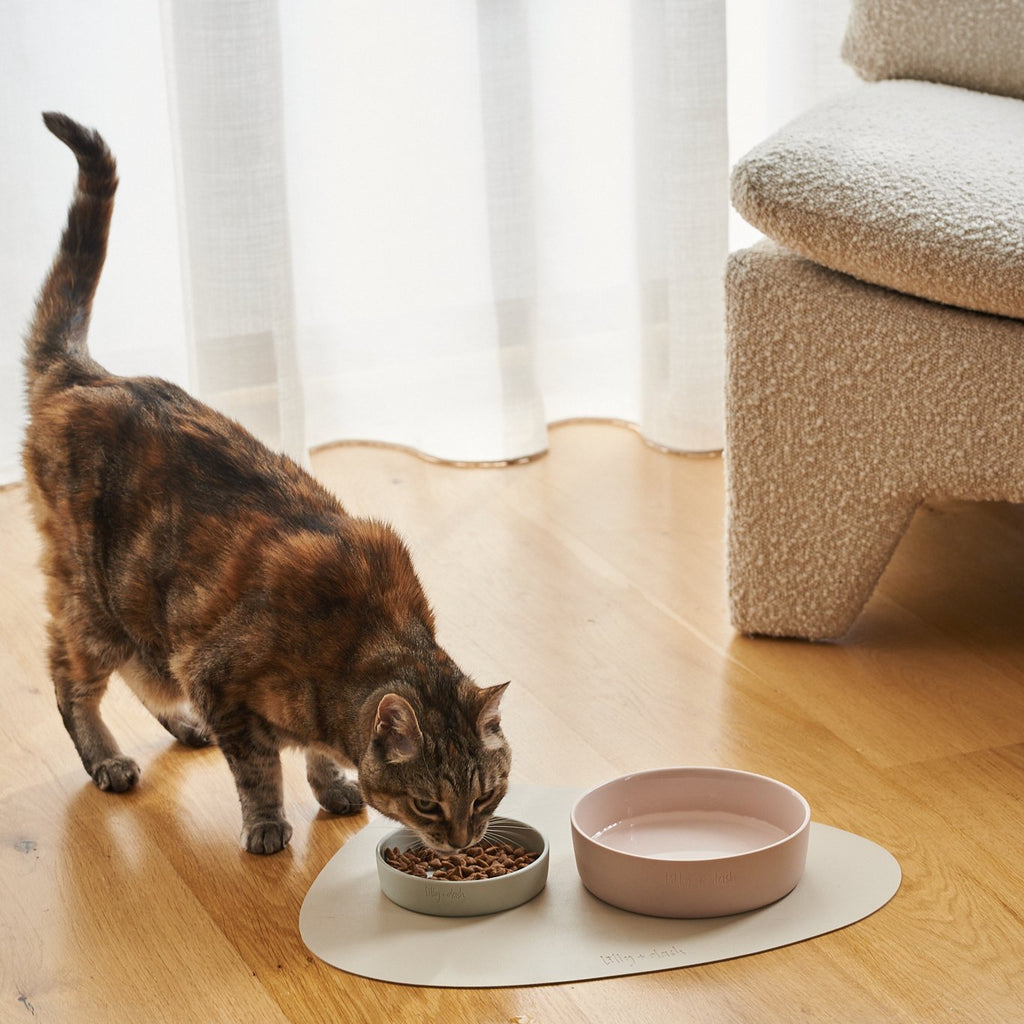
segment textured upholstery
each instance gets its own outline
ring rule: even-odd
[[[937,82],[1024,99],[1024,4],[1019,0],[853,0],[842,48],[843,58],[866,80],[905,78]]]
[[[732,202],[770,240],[730,256],[726,277],[727,338],[726,455],[729,602],[733,623],[741,632],[822,639],[846,634],[870,595],[915,509],[926,497],[1024,501],[1024,98],[1024,43],[1024,0],[854,0],[843,55],[870,81],[800,116],[741,160],[733,170]]]
[[[1024,317],[1024,102],[943,85],[912,81],[889,81],[863,86],[809,111],[748,153],[732,173],[732,202],[745,219],[769,236],[810,259],[863,280],[939,302],[1007,316]]]
[[[951,308],[870,285],[827,269],[769,242],[732,255],[727,270],[727,441],[729,597],[734,626],[742,632],[823,639],[846,633],[869,596],[918,504],[928,496],[1024,501],[1024,321]]]

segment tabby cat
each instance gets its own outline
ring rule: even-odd
[[[123,792],[137,784],[140,767],[117,747],[98,706],[115,669],[172,735],[189,746],[219,743],[233,774],[241,805],[244,848],[269,855],[284,848],[293,832],[282,810],[282,745],[305,748],[308,781],[321,806],[337,815],[357,812],[365,802],[415,830],[427,845],[448,852],[476,843],[506,790],[511,754],[500,727],[499,703],[507,684],[478,688],[436,642],[433,616],[402,540],[383,523],[350,516],[329,492],[288,458],[269,450],[238,425],[164,380],[112,375],[91,358],[85,344],[92,302],[102,269],[117,179],[115,162],[102,137],[61,114],[48,113],[44,124],[75,153],[80,173],[58,252],[42,288],[26,342],[27,387],[30,418],[23,454],[34,515],[42,537],[50,624],[50,664],[59,711],[88,773],[100,789]],[[357,768],[358,782],[346,777],[341,767]]]

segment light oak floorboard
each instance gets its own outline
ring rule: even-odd
[[[725,595],[722,461],[656,453],[630,431],[607,424],[570,424],[552,430],[550,453],[528,465],[468,470],[429,463],[402,451],[342,445],[315,454],[313,468],[353,512],[388,519],[405,535],[437,615],[440,641],[482,685],[512,679],[504,715],[519,781],[587,786],[632,769],[682,763],[727,765],[776,775],[807,794],[816,820],[866,835],[895,853],[905,873],[901,890],[886,908],[848,929],[752,957],[648,975],[532,988],[452,990],[395,986],[353,977],[320,963],[301,942],[296,921],[304,894],[324,864],[368,818],[335,819],[317,810],[298,754],[285,757],[286,802],[296,832],[288,851],[266,860],[240,852],[238,798],[218,750],[189,751],[174,743],[116,679],[104,703],[107,722],[144,771],[138,790],[123,797],[99,793],[86,777],[58,716],[45,666],[45,623],[37,545],[21,487],[0,490],[0,674],[0,1022],[243,1021],[650,1022],[688,1021],[1003,1022],[1019,1016],[1024,996],[1024,511],[1020,506],[937,502],[921,508],[864,614],[843,643],[822,645],[738,637],[729,626]]]

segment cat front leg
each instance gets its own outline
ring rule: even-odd
[[[319,751],[309,749],[306,753],[307,779],[316,798],[325,811],[339,815],[347,815],[357,813],[363,809],[364,803],[360,789],[357,783],[347,778],[333,759]]]
[[[256,854],[272,854],[284,849],[292,836],[292,827],[283,814],[283,778],[278,742],[270,726],[245,707],[221,711],[210,722],[234,777],[242,812],[242,845],[248,852]]]

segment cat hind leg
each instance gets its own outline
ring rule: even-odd
[[[202,748],[210,745],[214,740],[210,729],[191,708],[181,687],[169,676],[161,675],[144,665],[136,655],[119,667],[119,674],[145,707],[173,737],[183,744],[193,748]]]
[[[357,813],[365,806],[358,784],[345,776],[334,760],[319,751],[306,750],[307,779],[313,792],[321,806],[331,814],[346,815]]]
[[[90,645],[85,639],[72,646],[54,623],[51,628],[50,665],[59,712],[87,772],[100,790],[122,793],[132,789],[140,778],[140,767],[133,759],[123,754],[100,714],[100,703],[106,691],[113,659],[101,645]]]
[[[215,742],[209,728],[197,718],[186,712],[180,712],[172,716],[160,714],[156,716],[161,725],[176,739],[185,746],[198,749],[206,747]]]

